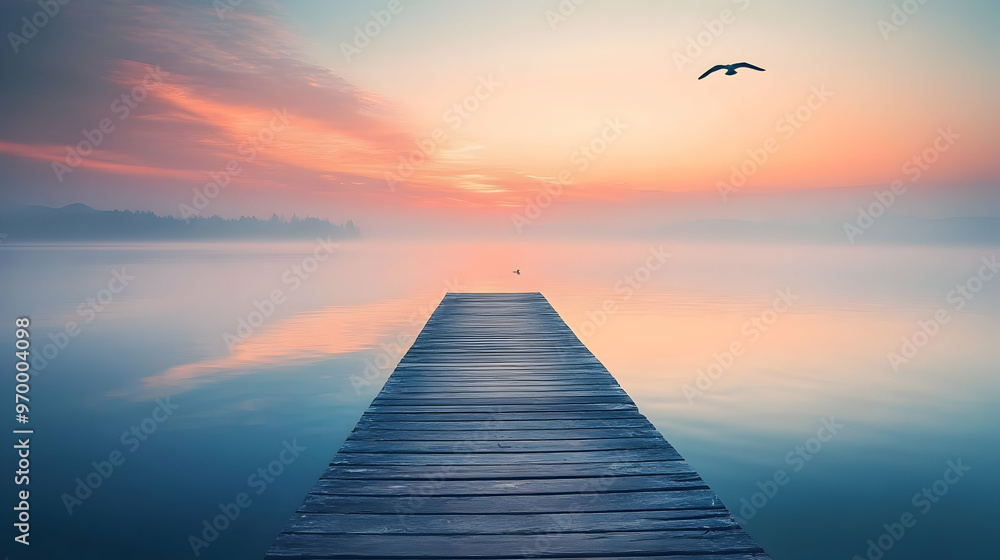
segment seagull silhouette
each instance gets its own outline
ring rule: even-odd
[[[516,274],[519,275],[521,274],[519,269],[516,270],[512,272]]]
[[[760,71],[765,71],[765,69],[761,68],[745,62],[741,62],[728,65],[716,65],[707,71],[698,78],[700,80],[719,70],[727,69],[726,75],[734,75],[737,73],[737,69],[742,68],[748,68]]]

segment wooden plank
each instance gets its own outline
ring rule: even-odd
[[[691,472],[691,467],[681,459],[634,462],[616,462],[572,463],[561,465],[559,469],[551,471],[543,470],[532,464],[486,465],[451,465],[435,469],[410,465],[359,465],[331,464],[321,477],[326,478],[377,479],[384,480],[421,480],[433,483],[450,480],[527,480],[576,477],[581,478],[640,475],[670,474]]]
[[[628,512],[643,512],[680,509],[691,510],[719,507],[721,503],[711,490],[704,488],[685,488],[677,490],[655,490],[620,493],[595,491],[591,492],[572,492],[564,494],[529,494],[484,496],[470,495],[458,497],[446,495],[412,496],[405,500],[395,496],[375,496],[329,495],[311,492],[306,497],[300,507],[299,512],[318,512],[341,510],[365,513],[448,514],[605,512],[609,511]]]
[[[644,555],[674,550],[722,553],[760,553],[762,549],[744,531],[731,529],[584,533],[546,533],[544,544],[540,544],[537,535],[506,534],[502,535],[432,535],[395,534],[373,535],[311,533],[283,533],[279,536],[271,553],[272,557],[293,557],[297,555],[308,555],[313,558],[378,557],[488,559],[496,558],[499,551],[520,553],[520,557],[545,557],[556,549],[561,558],[568,554],[577,554],[587,558],[597,555],[624,557]],[[275,549],[289,554],[274,554]]]
[[[384,429],[365,427],[358,427],[349,435],[348,440],[389,442],[410,441],[460,441],[475,438],[480,441],[523,441],[546,440],[601,439],[643,438],[662,438],[658,431],[650,427],[632,428],[603,428],[581,429],[577,427],[558,429],[500,430],[484,427],[474,430],[419,430]]]
[[[397,387],[386,387],[387,391],[379,396],[379,400],[414,399],[430,400],[441,399],[457,399],[480,398],[497,400],[504,399],[516,399],[541,397],[546,398],[591,397],[613,396],[629,398],[620,387],[594,388],[571,388],[552,386],[535,386],[531,388],[520,387],[513,384],[506,387],[493,386],[489,388],[473,389],[460,389],[448,391],[442,386],[419,390],[395,390]]]
[[[539,404],[550,405],[567,404],[616,403],[631,404],[631,398],[626,394],[613,391],[593,392],[578,394],[561,392],[533,393],[508,391],[492,397],[487,393],[465,393],[445,394],[437,393],[413,394],[391,393],[379,396],[371,403],[380,406],[409,405],[413,406],[458,405],[468,404],[475,405],[490,405],[497,407],[525,404]]]
[[[268,553],[267,558],[476,559],[550,558],[712,560],[768,560],[758,545],[746,534],[707,484],[638,410],[613,377],[571,331],[539,293],[525,294],[447,294]]]
[[[644,513],[640,515],[624,516],[616,512],[563,513],[550,514],[424,515],[399,515],[324,513],[301,513],[293,517],[290,523],[291,533],[413,534],[546,534],[557,528],[561,532],[649,531],[660,530],[701,529],[732,527],[736,523],[723,507],[703,510],[670,510]]]
[[[671,447],[666,446],[653,452],[643,449],[615,449],[587,451],[535,452],[506,452],[499,449],[495,452],[471,453],[461,452],[421,453],[347,452],[339,453],[332,464],[357,465],[419,465],[430,466],[453,465],[492,465],[531,464],[552,466],[556,464],[654,460],[661,459],[681,459],[680,455]]]
[[[626,492],[657,490],[704,489],[706,485],[697,473],[690,471],[663,475],[648,475],[505,480],[404,480],[388,483],[383,480],[321,479],[312,492],[316,494],[380,496],[430,496],[501,495],[532,494],[551,494],[580,492],[586,490],[606,492]]]
[[[376,414],[383,413],[398,413],[402,412],[419,413],[466,412],[481,412],[497,414],[512,412],[592,412],[636,410],[636,406],[630,402],[599,403],[535,404],[529,402],[525,403],[489,404],[437,405],[430,404],[406,405],[372,404],[366,413]]]
[[[391,383],[386,383],[385,390],[393,394],[416,395],[444,393],[468,395],[485,394],[508,391],[536,393],[540,392],[545,393],[552,391],[564,392],[569,391],[581,391],[586,393],[601,392],[617,392],[622,389],[593,388],[593,383],[585,384],[575,384],[551,382],[544,383],[535,381],[523,380],[510,380],[487,383],[479,379],[475,385],[462,384],[457,387],[454,381],[428,383],[395,381]]]
[[[613,451],[628,451],[654,449],[666,452],[674,452],[672,448],[661,436],[637,438],[598,438],[523,440],[497,440],[493,439],[471,440],[397,440],[387,441],[356,439],[351,438],[342,445],[340,453],[393,455],[400,454],[483,454],[546,453]]]
[[[497,423],[511,421],[576,421],[580,420],[593,421],[616,420],[647,420],[635,408],[606,411],[573,411],[551,412],[482,412],[478,411],[462,412],[411,413],[394,411],[366,414],[362,417],[361,422],[377,422],[388,423],[400,421],[434,421],[445,422],[450,421],[461,422],[476,421]]]
[[[473,421],[454,420],[450,421],[378,421],[363,417],[356,427],[355,431],[364,429],[379,430],[388,433],[394,431],[443,431],[454,433],[463,431],[546,430],[555,430],[570,429],[579,431],[622,428],[653,428],[645,418],[625,418],[562,420],[519,420]]]

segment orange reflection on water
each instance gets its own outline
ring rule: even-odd
[[[765,430],[772,434],[801,432],[801,426],[824,414],[848,415],[856,422],[913,427],[940,423],[928,410],[960,406],[964,402],[984,402],[997,394],[988,369],[974,363],[997,330],[997,321],[981,316],[959,316],[899,371],[892,370],[886,354],[899,348],[902,336],[912,335],[917,323],[909,314],[868,308],[833,310],[803,300],[763,331],[749,322],[766,308],[734,310],[727,305],[708,306],[696,317],[673,302],[648,298],[634,306],[623,306],[589,337],[583,334],[593,330],[583,326],[595,307],[565,303],[556,307],[564,317],[581,319],[569,324],[647,414],[669,429],[716,439],[727,432],[712,428],[720,424]],[[986,393],[973,389],[993,386]],[[734,344],[742,354],[732,353]]]
[[[412,342],[422,324],[427,308],[418,297],[405,300],[391,300],[349,307],[337,306],[299,314],[271,325],[263,325],[239,342],[233,345],[229,355],[172,367],[160,374],[143,379],[143,398],[186,391],[204,383],[272,368],[299,365],[320,361],[333,356],[357,352],[376,347],[385,341],[387,332],[392,332],[394,341]]]
[[[143,381],[143,393],[178,393],[208,382],[356,353],[359,359],[374,359],[382,345],[409,344],[445,291],[541,291],[561,316],[656,424],[688,434],[703,432],[716,437],[734,430],[710,430],[710,423],[752,426],[776,435],[793,430],[834,409],[858,422],[923,425],[942,417],[925,414],[929,408],[950,408],[999,396],[989,360],[999,324],[994,315],[962,312],[900,372],[893,371],[885,355],[944,303],[943,294],[953,276],[978,259],[980,252],[863,248],[848,251],[841,247],[671,244],[672,259],[631,292],[621,290],[620,282],[646,263],[654,244],[632,242],[590,244],[552,241],[540,242],[361,243],[344,248],[335,267],[325,268],[298,295],[312,309],[264,326],[226,355],[176,366]],[[788,286],[798,298],[765,329],[746,325],[774,309],[775,290]],[[726,356],[735,342],[742,345],[742,355]],[[600,315],[610,299],[615,311]],[[706,379],[710,366],[723,373]],[[989,305],[985,293],[975,304]]]

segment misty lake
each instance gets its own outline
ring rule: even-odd
[[[350,241],[328,249],[314,243],[142,244],[67,246],[0,246],[4,346],[14,349],[14,317],[29,316],[35,370],[31,390],[31,553],[33,558],[122,559],[193,559],[191,537],[204,538],[205,523],[243,492],[252,501],[198,553],[201,558],[260,558],[328,463],[446,291],[539,291],[615,377],[643,412],[702,476],[770,555],[777,560],[868,558],[872,546],[889,545],[885,559],[996,558],[999,546],[985,531],[996,521],[1000,460],[995,430],[1000,424],[1000,279],[990,276],[996,247],[863,246],[652,242],[408,242]]]

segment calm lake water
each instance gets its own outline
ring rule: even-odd
[[[1000,423],[1000,280],[972,280],[996,247],[865,247],[651,243],[401,243],[345,242],[315,268],[309,267],[315,244],[150,244],[68,247],[0,247],[3,322],[0,343],[14,350],[14,317],[29,315],[36,365],[31,392],[31,554],[7,540],[11,558],[142,559],[194,558],[189,536],[203,536],[203,523],[245,491],[253,501],[199,554],[202,559],[260,558],[325,467],[446,291],[540,291],[618,380],[654,424],[700,473],[774,559],[851,559],[882,543],[885,559],[1000,558],[1000,543],[987,531],[1000,520],[1000,455],[996,430]],[[11,478],[4,508],[14,506]],[[966,283],[968,296],[950,293]],[[3,464],[15,466],[9,446]],[[899,353],[895,370],[886,355]]]

